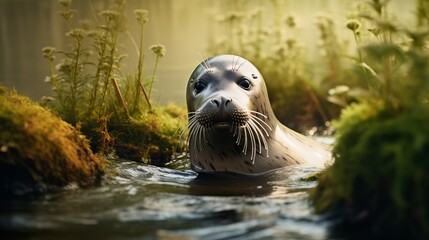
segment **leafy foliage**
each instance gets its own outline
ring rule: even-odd
[[[321,174],[318,187],[312,193],[317,211],[322,212],[333,210],[344,220],[342,226],[351,227],[379,237],[423,239],[429,237],[429,209],[426,204],[429,200],[429,192],[427,187],[429,180],[426,174],[429,170],[427,158],[429,154],[429,105],[428,82],[429,78],[428,25],[424,24],[415,30],[394,24],[387,18],[386,7],[387,1],[382,2],[375,0],[370,3],[370,13],[360,16],[375,28],[368,29],[375,39],[364,44],[360,42],[360,24],[348,26],[355,36],[357,43],[362,44],[358,49],[359,55],[355,71],[367,84],[365,99],[361,96],[358,103],[353,104],[343,110],[340,119],[335,123],[337,140],[334,147],[335,163]],[[427,18],[427,14],[419,13],[417,22],[425,22],[420,18]],[[427,6],[427,1],[419,1],[419,8],[422,12],[421,4]]]

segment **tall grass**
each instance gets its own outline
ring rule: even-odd
[[[144,9],[137,9],[133,11],[139,27],[137,41],[135,41],[127,26],[125,0],[113,1],[108,9],[96,13],[90,1],[88,6],[93,10],[94,20],[77,21],[75,17],[79,12],[71,8],[71,0],[60,0],[61,9],[60,13],[70,29],[65,35],[71,40],[68,48],[64,50],[58,50],[52,47],[44,47],[42,51],[50,66],[50,76],[45,79],[53,88],[56,100],[50,106],[57,111],[62,118],[73,125],[80,127],[84,134],[90,138],[93,150],[107,153],[115,151],[118,156],[140,161],[150,161],[162,165],[170,160],[179,139],[173,133],[184,124],[185,119],[181,119],[171,112],[181,112],[181,109],[174,106],[159,108],[152,103],[153,91],[153,86],[159,63],[165,54],[165,47],[160,44],[153,45],[148,48],[156,57],[155,66],[150,75],[145,67],[144,28],[148,21],[148,11]],[[123,39],[129,39],[134,46],[139,59],[132,73],[127,74],[122,71],[122,62],[126,55],[121,47]],[[156,121],[164,121],[162,124]]]
[[[327,69],[324,77],[316,77],[322,81],[314,81],[314,63],[307,59],[307,49],[299,38],[299,30],[296,18],[292,15],[285,14],[280,10],[284,7],[282,1],[270,1],[271,7],[275,10],[274,14],[268,15],[258,7],[250,10],[243,10],[238,8],[221,16],[217,16],[217,26],[216,37],[212,37],[207,50],[212,55],[230,53],[240,55],[254,63],[265,78],[272,106],[278,119],[290,127],[300,130],[304,130],[314,126],[325,126],[330,120],[338,115],[340,107],[329,102],[327,98],[328,90],[335,87],[347,77],[343,72],[340,43],[334,32],[334,23],[327,17],[318,19],[317,24],[320,34],[321,50],[325,55],[326,62],[321,63],[327,67],[318,65],[317,69]]]
[[[150,94],[160,58],[165,55],[165,46],[159,45],[150,48],[157,57],[155,67],[151,75],[145,77],[144,57],[145,53],[143,46],[144,26],[148,21],[148,11],[139,8],[134,11],[136,19],[140,27],[137,52],[139,59],[135,72],[127,75],[122,72],[122,62],[126,55],[122,52],[120,40],[127,36],[134,42],[127,28],[125,10],[125,1],[114,1],[109,8],[98,13],[94,13],[94,19],[90,21],[86,20],[76,23],[75,16],[78,12],[71,8],[71,1],[61,0],[60,4],[62,9],[60,12],[69,27],[69,31],[65,34],[70,40],[70,45],[68,49],[60,50],[50,47],[43,48],[43,54],[50,64],[51,74],[46,80],[51,84],[56,96],[57,101],[54,107],[65,120],[73,124],[107,116],[113,119],[137,118],[146,108],[152,109]],[[146,84],[150,84],[148,90]]]

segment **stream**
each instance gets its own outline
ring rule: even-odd
[[[18,199],[1,203],[0,221],[1,239],[177,239],[328,239],[328,223],[319,216],[315,215],[309,201],[307,190],[313,188],[318,183],[312,177],[321,169],[303,165],[282,168],[261,177],[243,178],[208,177],[200,176],[188,168],[186,159],[178,158],[169,167],[157,167],[120,159],[112,159],[102,183],[98,186],[86,189],[81,189],[72,185],[59,192],[51,193],[41,197],[30,199]]]

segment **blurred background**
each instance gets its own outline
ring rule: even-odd
[[[145,27],[144,45],[148,48],[152,44],[160,43],[166,46],[166,56],[160,60],[156,86],[159,103],[174,102],[178,104],[185,104],[185,85],[191,72],[202,59],[226,50],[213,51],[214,46],[230,41],[237,41],[236,32],[228,32],[225,22],[230,13],[239,12],[249,16],[244,16],[244,21],[249,21],[250,15],[256,12],[260,14],[261,24],[267,35],[279,19],[284,20],[292,15],[295,25],[293,33],[303,50],[302,54],[308,63],[311,63],[312,80],[320,81],[319,72],[323,72],[323,66],[319,63],[324,57],[320,50],[320,35],[315,24],[320,16],[327,16],[332,20],[339,40],[346,46],[354,37],[345,27],[348,15],[353,14],[359,1],[351,0],[330,0],[268,1],[254,0],[244,1],[222,0],[128,0],[126,9],[129,32],[134,38],[138,38],[138,29],[133,10],[143,8],[149,10],[149,22]],[[47,61],[43,58],[41,48],[51,46],[64,50],[71,41],[65,35],[69,28],[59,13],[60,7],[57,0],[0,0],[0,82],[35,100],[39,100],[43,96],[52,95],[50,85],[44,82],[45,76],[50,75]],[[415,1],[406,1],[392,0],[388,7],[399,17],[398,22],[412,21],[415,8]],[[132,72],[137,66],[138,58],[129,38],[123,36],[121,42],[123,50],[128,56],[123,62],[123,73]],[[75,19],[95,19],[88,0],[74,0],[71,7],[76,9]],[[146,50],[146,73],[151,74],[155,57],[150,50]],[[95,12],[107,8],[109,1],[91,0]],[[276,46],[263,46],[270,49]],[[289,33],[285,32],[286,39]]]

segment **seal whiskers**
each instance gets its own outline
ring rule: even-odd
[[[210,63],[209,63],[207,58],[204,58],[201,54],[200,52],[199,56],[200,54],[200,58],[203,60],[198,64],[202,67],[207,71],[210,71],[211,65],[210,67]]]
[[[196,148],[196,153],[200,150],[199,145],[198,147],[200,141],[199,140],[201,137],[200,132],[205,130],[203,128],[203,127],[198,121],[196,117],[195,112],[194,112],[189,116],[188,121],[188,142],[192,141],[192,143]],[[201,145],[201,149],[203,148],[202,142]]]
[[[238,67],[234,70],[237,71],[241,68],[241,66],[246,62],[244,59],[240,65],[238,65]]]
[[[251,142],[251,158],[250,158],[252,162],[253,165],[255,161],[256,151],[256,143],[254,133],[248,124],[246,126],[247,131],[248,130]]]
[[[258,174],[293,164],[309,164],[321,166],[331,162],[331,154],[328,148],[283,126],[276,118],[271,108],[264,79],[255,66],[245,59],[232,55],[221,55],[201,61],[191,75],[187,85],[188,129],[188,140],[191,166],[198,172],[214,173],[220,171],[247,174]]]
[[[247,120],[244,125],[240,125],[241,122],[238,120],[233,121],[234,128],[230,129],[233,133],[232,137],[235,138],[235,144],[240,146],[242,138],[244,138],[244,141],[242,151],[246,156],[249,149],[250,151],[250,159],[254,165],[257,153],[262,155],[262,146],[266,152],[266,156],[268,156],[268,143],[266,138],[270,136],[267,130],[271,131],[271,127],[261,119],[260,120],[259,116],[266,117],[265,115],[260,113],[256,114],[252,113],[252,111],[247,111]]]
[[[261,113],[254,111],[249,111],[250,115],[249,114],[250,120],[248,123],[255,131],[257,133],[259,146],[260,147],[259,154],[262,154],[261,144],[260,143],[260,139],[262,139],[262,142],[266,151],[266,156],[269,157],[268,149],[268,143],[266,138],[269,138],[270,136],[268,132],[268,131],[272,131],[272,129],[266,122],[262,120],[259,116],[264,117],[265,119],[269,118],[267,116]],[[267,128],[269,129],[267,131],[266,127]],[[256,115],[251,115],[254,114]]]
[[[202,62],[201,63],[197,61],[199,60],[194,60],[199,64],[197,65],[201,66],[205,71],[209,71],[210,70],[206,67],[208,66],[204,66],[206,65]]]
[[[195,118],[195,112],[189,112],[186,114],[188,118],[188,123],[186,127],[179,127],[176,132],[175,135],[176,135],[180,132],[178,140],[178,147],[179,149],[188,148],[189,140],[189,135],[190,125],[194,124]],[[186,136],[186,141],[184,141],[184,137],[187,132],[188,134],[187,138]],[[184,117],[184,115],[180,115],[182,116],[178,116],[178,118]],[[185,148],[184,146],[185,144]]]

